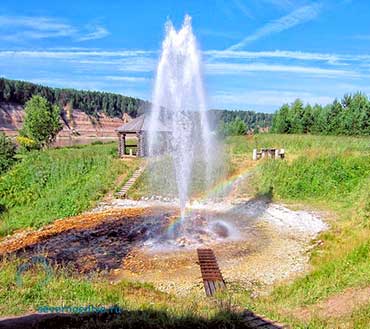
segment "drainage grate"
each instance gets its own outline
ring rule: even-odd
[[[223,290],[226,286],[224,281],[220,270],[218,266],[216,258],[212,249],[197,249],[199,263],[203,280],[205,291],[207,296],[213,296],[217,290]]]

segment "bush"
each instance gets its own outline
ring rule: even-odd
[[[18,136],[17,135],[16,140],[20,146],[21,146],[22,150],[29,151],[33,149],[37,149],[37,144],[33,139],[26,137],[22,136]]]
[[[239,117],[237,117],[232,121],[227,123],[223,122],[222,121],[219,128],[219,132],[224,136],[230,136],[245,135],[247,131],[247,126],[243,120]]]
[[[5,134],[1,133],[0,136],[0,175],[10,168],[15,161],[16,150],[16,146],[12,141],[11,139],[5,136]]]
[[[25,117],[23,126],[20,132],[21,136],[26,137],[34,141],[38,147],[42,147],[43,148],[49,145],[54,141],[57,134],[62,128],[60,121],[60,111],[57,106],[53,106],[44,98],[40,96],[34,96],[26,103],[25,110]]]

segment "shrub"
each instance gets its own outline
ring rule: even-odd
[[[27,137],[21,136],[17,136],[16,139],[17,143],[21,146],[21,148],[27,151],[29,151],[33,149],[37,149],[38,146],[36,142],[32,139]]]
[[[219,132],[224,136],[230,136],[245,135],[247,131],[247,126],[243,120],[239,117],[237,117],[232,121],[227,123],[223,122],[222,121],[219,128]]]
[[[26,103],[25,110],[25,117],[23,127],[21,131],[21,136],[30,138],[40,147],[44,148],[49,145],[54,141],[57,134],[61,129],[62,127],[59,121],[60,119],[60,111],[58,107],[52,105],[44,98],[40,96],[34,96]]]
[[[16,150],[16,146],[12,141],[11,139],[6,136],[4,135],[6,134],[1,133],[0,136],[0,175],[10,168],[11,166],[15,161]]]

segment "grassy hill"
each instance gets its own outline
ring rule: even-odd
[[[90,208],[111,189],[114,188],[114,183],[118,176],[129,176],[138,164],[134,162],[124,162],[118,159],[116,143],[109,143],[75,147],[51,149],[44,151],[34,151],[25,155],[13,168],[0,178],[0,200],[1,205],[0,222],[0,235],[4,236],[22,228],[37,228],[59,218],[75,215]]]
[[[292,207],[317,209],[325,212],[330,229],[320,235],[314,246],[311,256],[312,271],[295,282],[277,287],[270,296],[252,300],[244,292],[240,292],[240,302],[252,309],[267,313],[272,317],[291,324],[295,328],[337,328],[345,325],[349,328],[367,328],[370,311],[370,302],[365,303],[362,307],[328,317],[324,311],[318,313],[317,308],[325,308],[333,298],[340,303],[349,292],[355,291],[359,294],[370,285],[370,138],[300,135],[284,135],[264,134],[254,138],[242,137],[234,137],[227,139],[229,149],[239,164],[255,147],[277,147],[286,149],[287,157],[286,161],[261,161],[257,166],[253,181],[256,194],[272,193],[274,200],[288,204]]]

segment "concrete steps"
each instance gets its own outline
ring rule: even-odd
[[[136,170],[130,178],[124,185],[119,192],[116,193],[116,197],[121,198],[126,198],[129,190],[135,183],[137,179],[141,176],[144,171],[147,165],[143,164]]]

